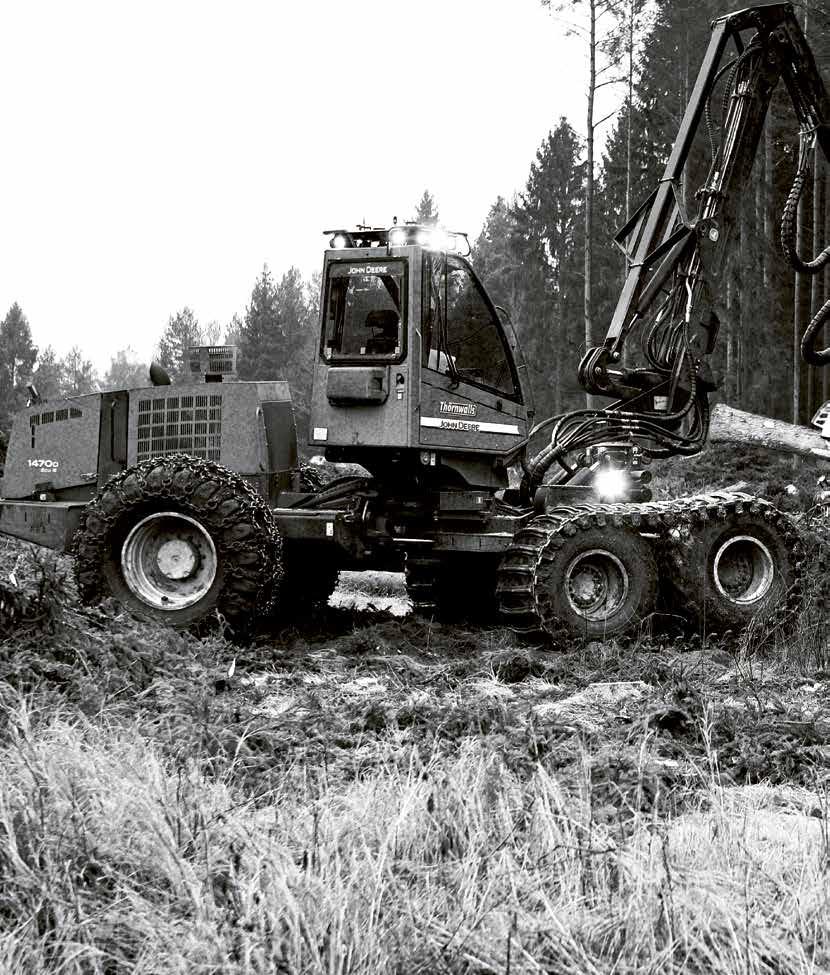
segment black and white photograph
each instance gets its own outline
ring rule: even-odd
[[[746,0],[305,0],[0,1],[0,597],[0,975],[830,975],[830,0],[744,5]]]

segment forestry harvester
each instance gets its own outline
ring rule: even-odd
[[[340,568],[404,568],[414,609],[435,615],[493,608],[517,631],[539,635],[567,631],[593,638],[620,633],[656,611],[659,577],[673,592],[673,610],[711,628],[737,628],[799,588],[799,540],[789,520],[765,500],[733,492],[654,502],[649,498],[650,459],[697,453],[706,445],[714,380],[707,362],[718,340],[722,271],[741,189],[748,180],[771,95],[782,79],[801,127],[797,171],[780,229],[785,257],[798,272],[814,274],[830,259],[830,248],[811,261],[795,250],[796,213],[814,146],[830,149],[830,100],[789,3],[753,7],[718,19],[660,185],[616,236],[630,267],[606,339],[585,354],[578,373],[582,387],[609,404],[534,422],[526,369],[509,317],[495,307],[470,266],[465,236],[413,224],[333,230],[324,260],[319,342],[314,353],[309,439],[314,451],[362,472],[315,483],[299,465],[290,392],[286,382],[237,382],[235,349],[222,347],[193,350],[188,380],[171,385],[156,369],[155,386],[31,404],[13,421],[0,503],[0,532],[74,554],[80,595],[89,602],[112,594],[135,614],[183,626],[219,612],[234,626],[245,626],[256,614],[289,612],[331,593]],[[711,123],[715,91],[723,111],[707,178],[697,194],[696,214],[686,213],[680,188],[702,117]],[[815,366],[830,362],[830,349],[816,349],[816,340],[830,311],[827,304],[804,332],[802,358]]]

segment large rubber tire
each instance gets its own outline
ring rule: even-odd
[[[783,515],[768,505],[761,513],[730,513],[726,519],[712,519],[674,533],[668,542],[663,559],[668,608],[676,607],[699,627],[709,631],[744,628],[756,615],[768,613],[781,604],[797,581],[798,544]]]
[[[144,462],[113,476],[85,509],[76,538],[76,577],[82,601],[93,604],[110,593],[138,618],[159,621],[177,628],[185,628],[218,612],[227,620],[236,634],[248,630],[255,617],[272,611],[282,574],[280,535],[271,512],[263,500],[241,476],[214,463],[178,453]]]
[[[532,594],[540,626],[549,636],[560,637],[564,633],[590,640],[600,640],[612,637],[628,630],[655,611],[657,588],[657,570],[655,556],[650,542],[631,529],[608,524],[604,526],[593,525],[576,531],[571,536],[553,535],[541,552],[534,575]]]

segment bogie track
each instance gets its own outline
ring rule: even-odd
[[[798,600],[802,585],[803,561],[798,533],[787,517],[765,500],[735,492],[717,492],[684,498],[638,504],[582,504],[558,507],[532,520],[517,533],[500,566],[497,591],[502,616],[513,630],[528,639],[547,639],[570,635],[594,639],[621,634],[657,609],[654,560],[659,558],[661,578],[672,587],[673,605],[696,627],[741,627],[756,613],[774,609],[777,614],[787,613]],[[717,556],[725,596],[708,618],[713,602],[706,594],[704,580],[711,577]],[[752,575],[753,565],[760,582]]]

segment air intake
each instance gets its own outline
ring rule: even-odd
[[[235,379],[237,375],[237,346],[203,346],[190,348],[187,355],[190,374],[207,382],[220,382],[226,379]]]
[[[167,395],[138,400],[137,435],[137,462],[167,454],[182,452],[214,461],[221,460],[222,418],[222,396],[217,394],[203,395],[183,395],[175,393],[172,387],[166,387],[172,391]]]

